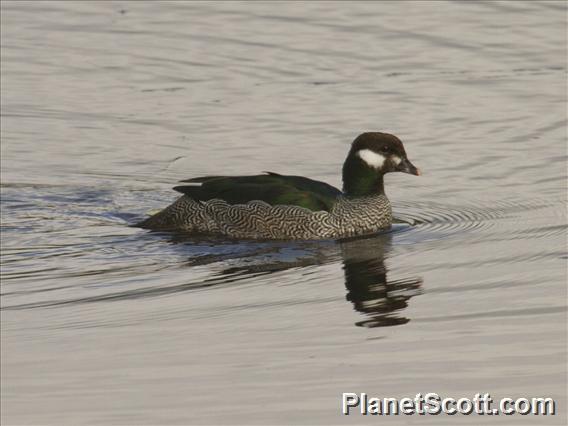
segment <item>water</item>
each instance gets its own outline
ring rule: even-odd
[[[454,416],[372,418],[340,415],[341,392],[364,392],[377,397],[401,397],[430,392],[457,398],[488,392],[494,397],[556,397],[559,414],[546,418],[512,416],[459,418],[471,424],[566,424],[566,5],[562,2],[375,3],[45,2],[2,2],[2,341],[2,424],[327,424],[372,422],[454,424]],[[180,179],[213,173],[248,174],[266,170],[307,176],[340,186],[340,169],[351,140],[365,129],[387,131],[402,137],[411,161],[423,170],[424,176],[388,175],[385,187],[401,222],[390,233],[346,242],[254,242],[154,233],[128,226],[177,198],[171,188]]]

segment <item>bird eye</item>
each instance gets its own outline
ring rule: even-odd
[[[385,153],[389,152],[389,150],[388,146],[384,145],[386,146],[382,146],[380,149],[381,151]]]

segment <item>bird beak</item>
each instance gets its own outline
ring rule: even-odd
[[[421,175],[421,171],[412,164],[408,159],[404,158],[399,164],[397,167],[397,171],[408,173],[413,175],[420,176]]]

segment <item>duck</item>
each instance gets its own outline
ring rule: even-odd
[[[380,132],[365,132],[356,137],[352,143],[342,169],[342,191],[327,183],[300,176],[279,174],[272,172],[247,176],[231,176],[215,175],[196,177],[180,181],[185,184],[172,188],[183,195],[166,208],[135,225],[142,228],[158,231],[182,231],[196,234],[217,235],[236,239],[287,240],[340,239],[376,233],[390,229],[393,221],[392,208],[384,189],[384,175],[393,172],[401,172],[419,176],[422,172],[409,161],[401,139],[392,134]]]

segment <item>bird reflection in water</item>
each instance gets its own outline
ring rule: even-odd
[[[388,279],[385,259],[391,249],[392,231],[368,237],[353,238],[339,241],[232,241],[222,241],[206,238],[197,241],[194,236],[170,235],[170,241],[175,244],[182,243],[185,248],[195,253],[188,261],[188,266],[222,263],[223,268],[218,277],[201,284],[208,286],[230,282],[244,281],[252,275],[268,274],[294,268],[333,263],[342,261],[347,292],[346,299],[352,303],[355,310],[364,315],[365,319],[354,323],[357,327],[381,327],[405,324],[411,320],[402,314],[412,296],[421,294],[422,279],[418,277],[402,279]],[[203,249],[210,252],[204,254]]]
[[[421,293],[422,278],[414,278],[387,281],[387,271],[384,260],[387,252],[390,248],[391,234],[384,234],[374,237],[340,242],[347,293],[346,299],[353,303],[354,309],[365,315],[367,319],[354,323],[358,326],[365,327],[380,327],[406,324],[410,320],[400,314],[408,305],[409,299]]]

